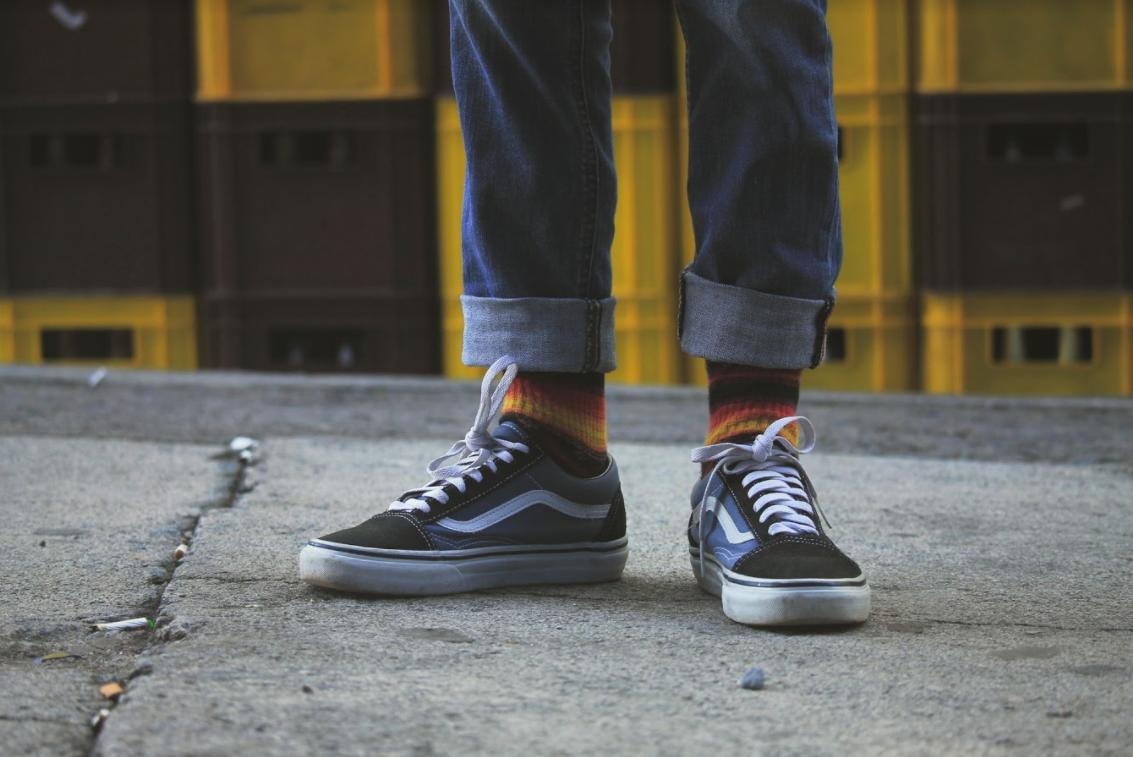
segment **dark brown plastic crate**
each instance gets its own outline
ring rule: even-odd
[[[270,296],[239,296],[205,295],[201,310],[201,364],[208,367],[280,371],[326,372],[368,372],[430,374],[440,371],[439,336],[436,298],[430,295],[380,296],[357,295],[309,296],[294,294]]]
[[[224,103],[198,106],[203,274],[205,302],[225,304],[206,307],[205,362],[215,367],[287,368],[269,356],[281,345],[278,329],[290,328],[317,353],[320,329],[325,344],[343,336],[335,331],[363,331],[366,356],[346,365],[320,359],[296,361],[294,368],[430,372],[438,369],[437,282],[433,108],[429,99],[274,104]],[[305,337],[297,332],[310,319],[312,332]]]
[[[676,22],[672,3],[667,0],[612,0],[613,39],[611,45],[611,76],[613,91],[617,94],[654,94],[675,91],[677,66],[675,59],[676,37]],[[447,0],[435,0],[437,6],[434,13],[435,33],[434,47],[436,58],[435,68],[438,92],[451,95],[452,89],[449,28],[449,9]]]
[[[189,292],[195,285],[191,162],[192,134],[191,107],[186,103],[53,106],[12,106],[0,108],[0,292]]]
[[[0,101],[11,103],[136,102],[187,97],[192,90],[192,23],[191,0],[86,0],[53,3],[46,0],[3,0],[0,4]]]
[[[923,285],[934,290],[1112,289],[1133,287],[1133,151],[1133,125],[1130,95],[1121,93],[1077,93],[1069,94],[946,95],[914,97],[915,192],[918,263]]]

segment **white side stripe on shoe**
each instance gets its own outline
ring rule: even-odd
[[[751,541],[755,538],[752,532],[747,530],[741,531],[733,520],[729,512],[723,505],[721,501],[715,497],[710,496],[706,498],[703,511],[700,517],[704,517],[710,512],[715,514],[717,522],[721,525],[728,541],[733,544],[738,544]]]
[[[470,520],[459,520],[448,517],[438,519],[437,524],[447,529],[463,533],[478,532],[497,524],[508,518],[513,516],[534,505],[543,504],[567,516],[583,519],[599,519],[607,517],[611,504],[586,505],[574,502],[548,490],[532,490],[519,495]]]

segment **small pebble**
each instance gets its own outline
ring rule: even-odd
[[[110,713],[109,709],[103,709],[99,710],[92,718],[90,722],[91,727],[97,731],[108,717]]]
[[[302,687],[302,692],[308,694],[314,693],[313,692],[313,690],[311,686],[304,684]]]
[[[39,543],[39,547],[46,547],[46,542],[45,540],[41,540]]]
[[[743,688],[751,690],[763,690],[765,681],[763,669],[757,667],[753,667],[744,674],[739,681],[739,685]]]

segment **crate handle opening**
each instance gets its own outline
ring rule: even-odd
[[[841,327],[832,327],[827,330],[825,344],[823,363],[841,363],[846,361],[847,357],[847,339],[846,330]]]
[[[60,133],[35,133],[30,135],[28,141],[28,157],[31,167],[43,168],[109,169],[118,165],[121,151],[120,140],[116,135],[110,133],[88,132],[64,132]]]
[[[363,346],[364,336],[362,329],[338,328],[272,328],[268,335],[269,362],[282,368],[299,369],[330,369],[347,370],[359,368],[364,358]]]
[[[1064,163],[1082,162],[1090,155],[1090,134],[1089,125],[1085,123],[1046,122],[1042,123],[1001,123],[988,125],[986,143],[988,158],[995,161],[1010,163],[1045,162]]]
[[[261,164],[272,167],[337,168],[353,162],[354,150],[353,136],[351,132],[342,130],[309,129],[305,130],[265,131],[259,133],[259,152]]]
[[[1070,364],[1087,363],[1093,361],[1094,343],[1093,328],[1086,326],[998,326],[991,330],[993,362],[998,364],[1013,363],[1043,363]]]
[[[132,360],[135,354],[134,335],[133,330],[126,328],[45,328],[40,331],[40,342],[41,354],[43,361],[90,360]]]

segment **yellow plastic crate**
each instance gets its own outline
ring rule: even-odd
[[[414,0],[292,0],[284,3],[269,0],[196,0],[198,100],[279,100],[389,98],[421,96],[431,89],[431,15],[433,3]]]
[[[15,307],[12,299],[0,299],[0,363],[11,363],[15,361]]]
[[[681,361],[676,335],[676,286],[677,278],[676,233],[675,98],[671,95],[614,97],[612,116],[615,158],[618,177],[618,196],[612,252],[613,288],[617,302],[615,320],[618,369],[607,378],[614,382],[649,384],[673,384],[681,380]],[[470,378],[482,375],[483,368],[470,368],[461,364],[462,315],[459,300],[462,284],[460,215],[465,167],[465,159],[456,106],[452,97],[437,100],[438,197],[444,374],[451,377]]]
[[[436,153],[439,254],[439,273],[442,307],[442,367],[444,375],[453,378],[477,378],[483,375],[484,368],[466,366],[461,362],[463,326],[462,310],[459,299],[463,289],[461,214],[466,161],[457,105],[453,97],[441,97],[436,100]]]
[[[833,44],[834,58],[834,94],[857,95],[904,92],[908,90],[909,51],[906,0],[831,0],[827,9],[827,20]]]
[[[97,296],[75,297],[50,296],[46,297],[16,297],[0,300],[0,362],[97,364],[120,368],[195,370],[197,365],[195,303],[191,296]],[[107,341],[117,341],[122,353],[111,356],[45,356],[43,348],[46,340],[73,341],[102,334]],[[112,337],[109,332],[129,332],[125,340],[117,333]]]
[[[924,389],[934,393],[1086,395],[1133,395],[1133,294],[1100,292],[1052,294],[1000,293],[958,294],[925,294],[923,301],[923,363]]]
[[[682,380],[682,360],[676,333],[677,286],[679,270],[676,211],[680,196],[677,185],[676,98],[671,95],[614,97],[612,116],[615,162],[618,179],[618,196],[612,252],[613,290],[618,301],[615,319],[619,368],[609,376],[611,381],[628,383],[671,384]]]
[[[839,302],[910,296],[912,291],[910,211],[910,154],[907,98],[903,95],[843,95],[835,98],[841,138],[839,179],[844,249],[842,266],[836,285]],[[687,201],[688,130],[686,117],[682,116],[678,132],[681,197],[679,250],[682,264],[688,265],[695,253],[695,241]],[[685,368],[686,381],[700,385],[707,383],[702,360],[688,357]]]
[[[922,92],[1012,92],[1122,89],[1133,85],[1133,58],[1130,54],[1130,44],[1133,39],[1133,0],[920,0],[918,26],[919,49],[916,87]]]
[[[909,88],[909,28],[906,7],[907,0],[830,0],[827,10],[827,23],[833,44],[834,94],[857,95],[907,92]],[[686,95],[685,58],[687,49],[679,25],[676,30],[676,50],[678,91],[683,101]]]
[[[839,296],[907,295],[912,289],[910,225],[910,148],[907,98],[902,95],[868,95],[864,96],[836,96],[835,102],[840,138],[839,178],[844,253],[842,265],[836,284]]]
[[[907,391],[916,388],[916,324],[912,297],[907,295],[849,296],[840,295],[828,323],[827,347],[824,361],[816,370],[805,372],[802,383],[806,388],[832,390],[866,392]]]

